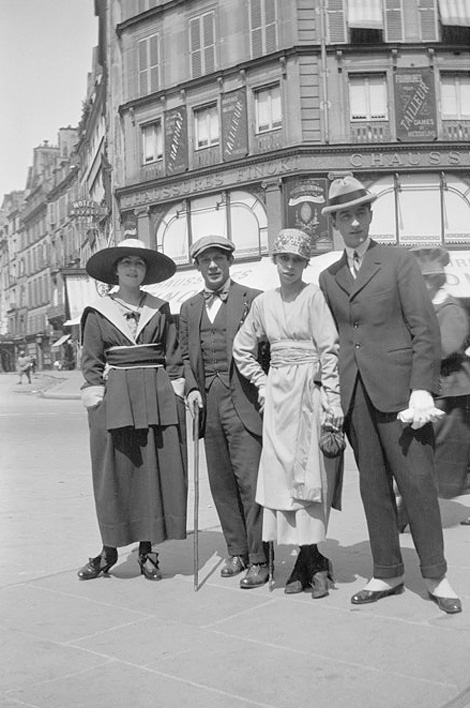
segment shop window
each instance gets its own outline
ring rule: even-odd
[[[163,151],[162,122],[159,120],[149,124],[145,125],[141,127],[142,145],[142,164],[149,164],[162,159]]]
[[[350,121],[363,121],[384,120],[388,120],[386,78],[385,74],[372,74],[368,75],[349,75],[349,87]]]
[[[443,212],[444,245],[461,245],[470,246],[470,236],[468,225],[470,222],[470,196],[467,184],[463,182],[456,177],[451,175],[442,175],[442,190],[443,200],[442,204]]]
[[[138,71],[139,95],[142,96],[158,91],[160,83],[159,50],[159,38],[158,34],[154,34],[138,42]]]
[[[459,74],[451,74],[441,73],[441,113],[443,119],[470,119],[470,74],[463,73]]]
[[[276,51],[277,49],[277,31],[276,8],[276,0],[250,0],[250,23],[251,51],[253,59]]]
[[[229,209],[231,238],[236,245],[236,257],[257,257],[268,253],[267,219],[264,206],[255,195],[242,191],[231,191],[229,195],[230,205]]]
[[[190,54],[191,66],[191,72],[193,79],[215,71],[215,21],[214,12],[209,12],[197,17],[191,19],[189,23]]]
[[[196,149],[201,149],[214,146],[219,144],[219,121],[217,104],[194,110],[196,145]]]
[[[277,84],[272,86],[260,89],[255,92],[256,122],[256,132],[261,133],[281,128],[282,124],[281,99],[280,90],[280,86]]]

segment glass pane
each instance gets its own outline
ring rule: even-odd
[[[271,90],[271,101],[272,123],[272,127],[277,127],[281,125],[282,114],[281,109],[281,102],[280,87],[273,87]]]
[[[457,116],[457,100],[455,82],[454,77],[441,77],[441,94],[442,114],[445,116]]]
[[[350,113],[351,120],[365,120],[367,116],[366,98],[366,94],[364,82],[364,79],[352,79],[351,77],[349,85]]]
[[[386,87],[384,77],[380,76],[381,77],[369,77],[370,112],[370,119],[385,119],[387,116],[387,108]]]
[[[386,244],[395,245],[397,242],[397,236],[394,183],[393,177],[388,176],[379,180],[374,184],[370,186],[370,191],[378,195],[378,198],[372,205],[373,216],[370,228],[370,237],[380,242]]]
[[[203,111],[197,111],[195,114],[196,134],[197,148],[207,147],[209,144],[209,131],[208,133],[209,126],[207,118],[207,113],[204,109]]]
[[[399,240],[401,245],[433,245],[441,243],[441,203],[439,179],[437,175],[405,175],[400,177],[401,190],[398,194],[398,206]]]
[[[231,229],[232,239],[236,245],[236,256],[253,256],[257,257],[268,252],[267,227],[267,221],[266,212],[264,207],[257,197],[249,193],[241,191],[230,192],[230,207]]]
[[[187,214],[182,203],[180,203],[171,207],[157,229],[157,243],[158,249],[173,259],[177,263],[187,263],[189,259],[188,230]]]
[[[268,130],[270,127],[270,98],[268,90],[263,90],[256,93],[257,121],[257,131]]]
[[[465,118],[470,118],[470,77],[460,77],[460,117]]]
[[[444,201],[443,217],[444,215],[444,242],[451,244],[465,244],[466,247],[470,246],[470,232],[468,225],[470,222],[470,195],[468,191],[468,186],[456,178],[450,178],[446,177],[446,188],[443,195]]]
[[[194,243],[199,238],[211,234],[220,235],[226,237],[228,236],[227,231],[226,205],[221,194],[191,200],[191,220],[192,238]]]

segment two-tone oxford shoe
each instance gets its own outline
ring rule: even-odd
[[[404,584],[403,582],[393,587],[378,591],[362,590],[352,596],[351,603],[358,605],[367,604],[375,602],[386,597],[401,594],[404,590]]]

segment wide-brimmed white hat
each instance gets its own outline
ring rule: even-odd
[[[361,182],[351,175],[344,175],[346,176],[333,180],[330,186],[328,201],[328,205],[322,208],[322,214],[328,214],[362,204],[371,203],[377,199],[377,195],[373,194],[365,189]]]
[[[136,238],[128,238],[121,241],[117,246],[105,248],[93,254],[86,264],[86,272],[95,279],[110,285],[118,285],[118,280],[116,270],[116,262],[127,256],[136,256],[142,259],[146,265],[146,273],[142,285],[146,285],[161,282],[171,277],[176,272],[176,264],[171,258],[159,252],[147,248],[144,242]]]

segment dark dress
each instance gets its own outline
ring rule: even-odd
[[[82,317],[83,346],[81,364],[86,383],[84,387],[105,385],[104,400],[88,410],[94,495],[98,521],[104,545],[118,547],[143,540],[159,543],[168,539],[184,539],[186,535],[187,482],[184,425],[184,403],[175,395],[170,380],[182,377],[182,366],[175,325],[167,302],[147,295],[134,337],[121,309],[109,295],[87,307]]]

